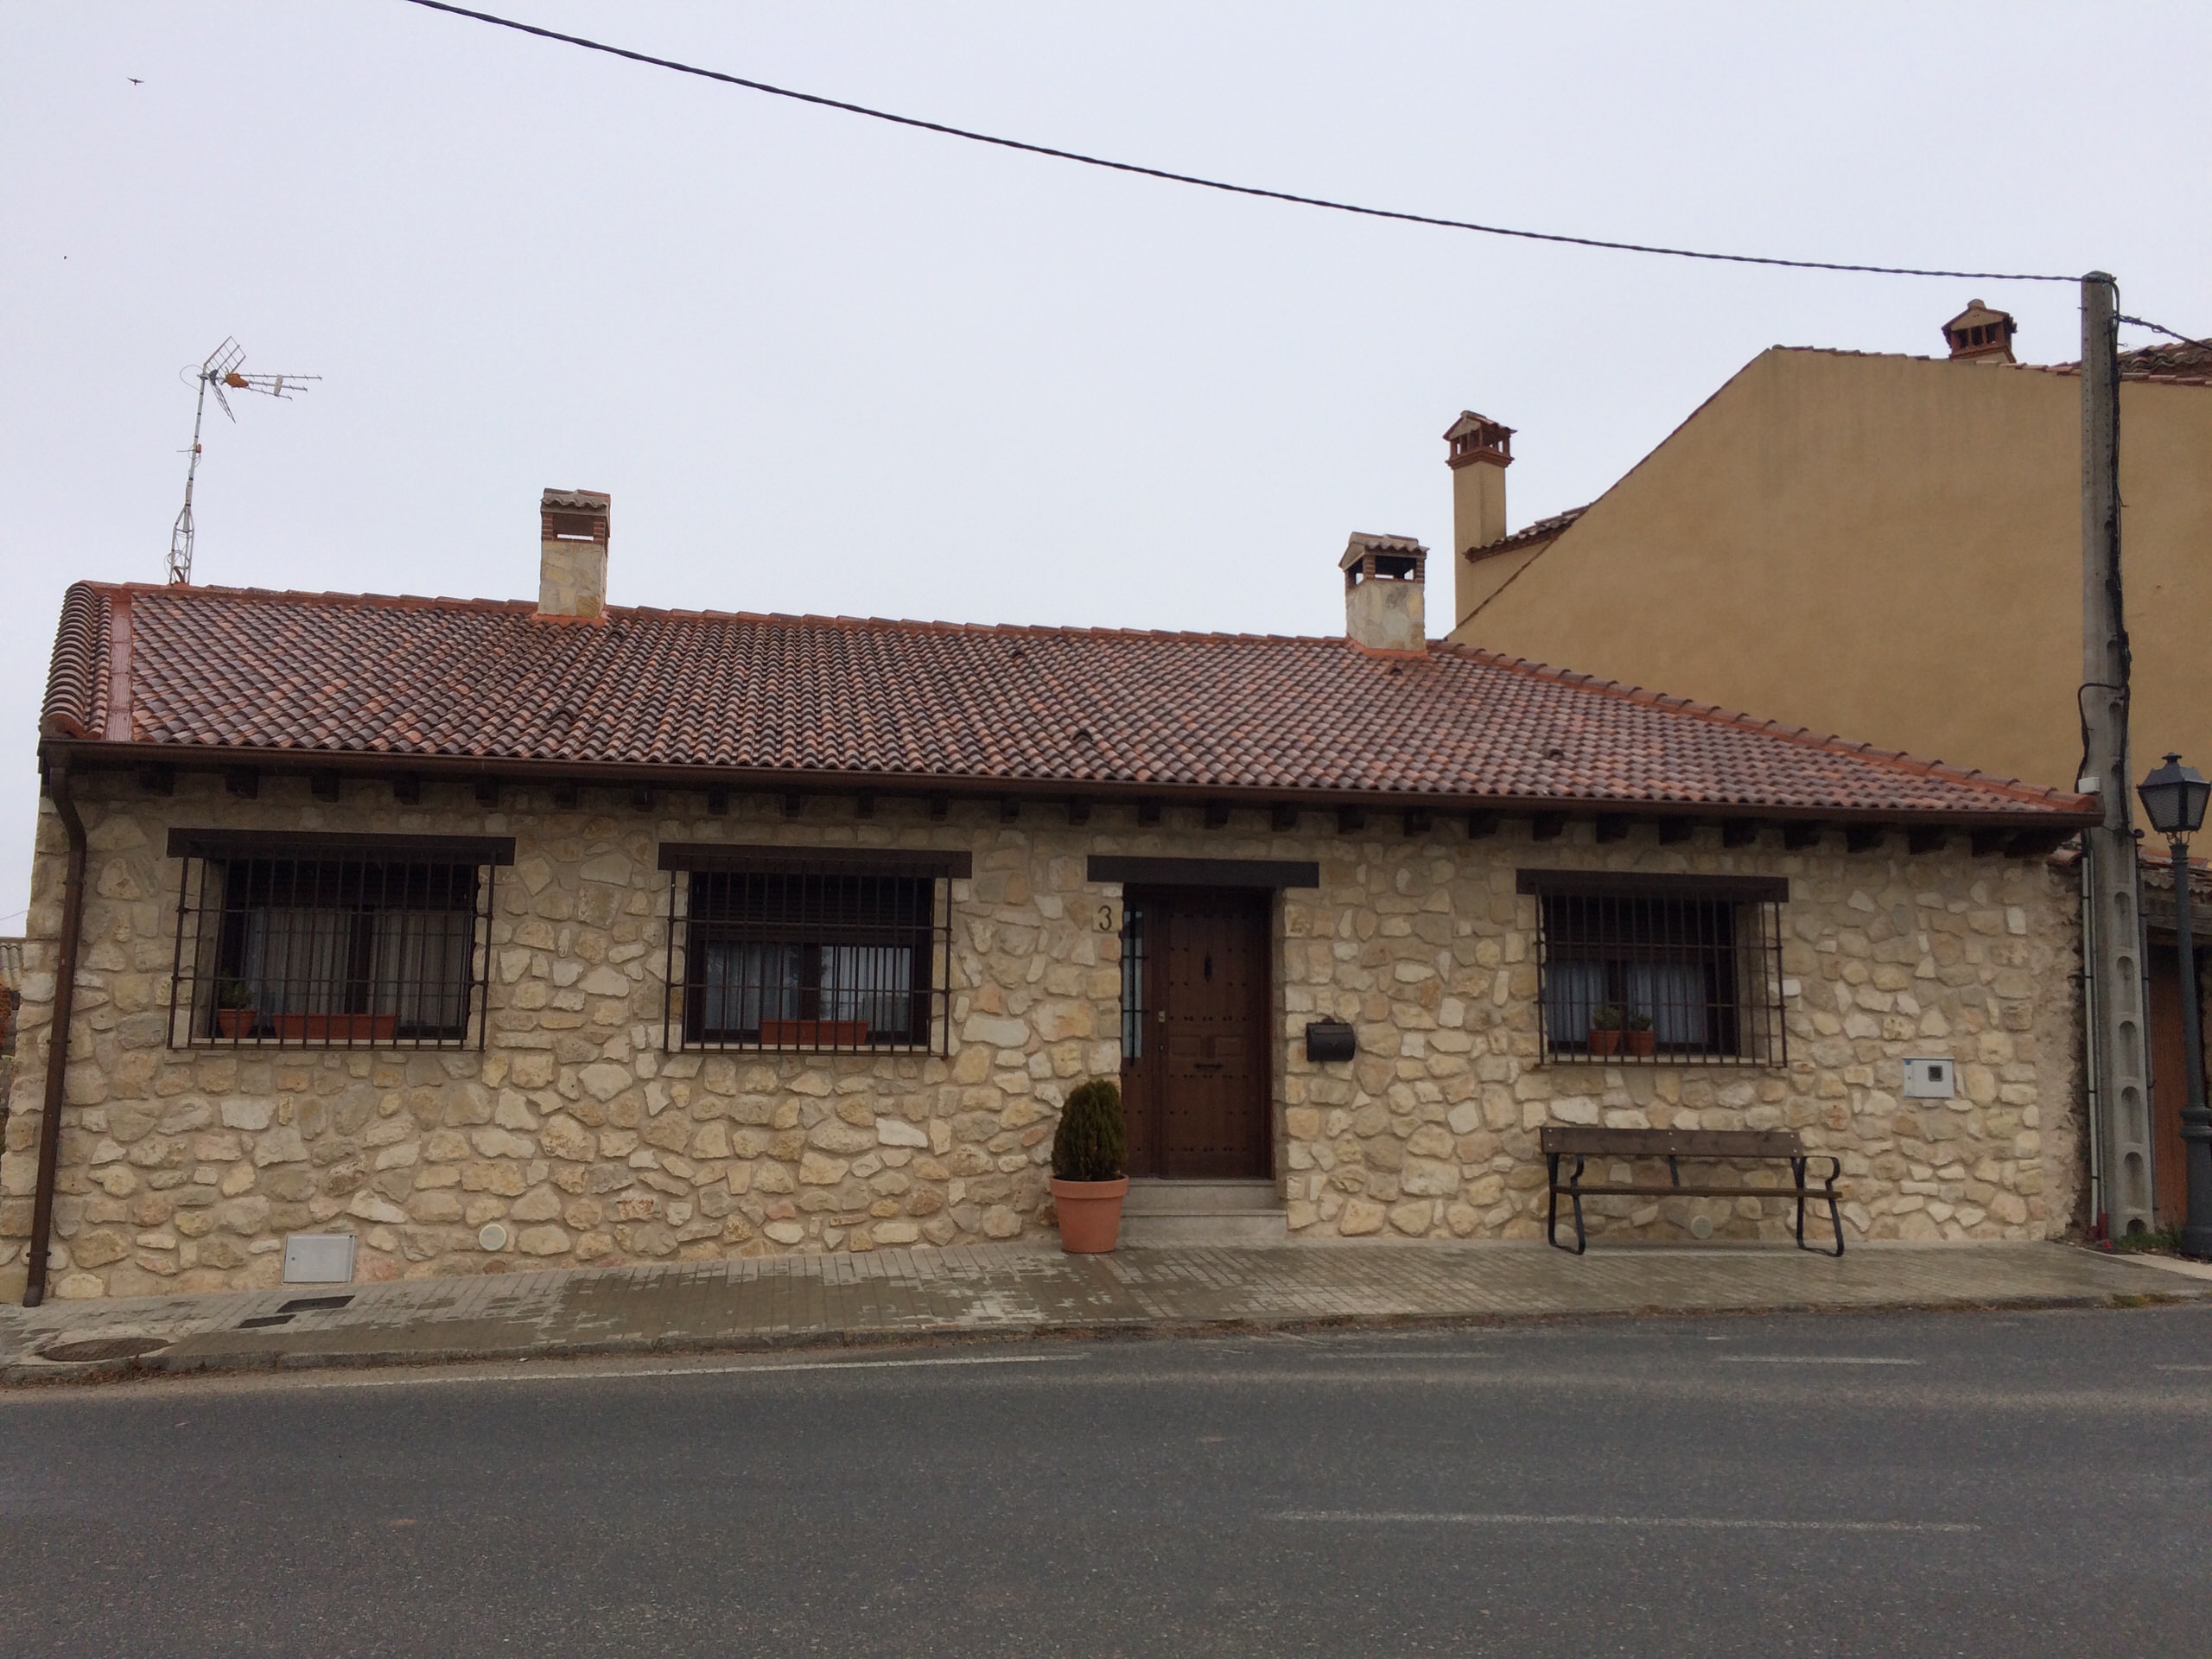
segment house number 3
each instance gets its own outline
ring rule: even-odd
[[[1113,908],[1110,905],[1100,905],[1096,913],[1096,927],[1100,932],[1111,932],[1115,931],[1115,922]]]

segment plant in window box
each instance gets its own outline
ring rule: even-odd
[[[253,1036],[259,1016],[252,988],[243,978],[226,977],[219,979],[216,990],[216,1027],[219,1035],[230,1039]]]
[[[1639,1058],[1651,1058],[1656,1053],[1656,1039],[1654,1019],[1650,1014],[1639,1014],[1630,1016],[1626,1022],[1623,1039],[1625,1053]]]
[[[1620,1052],[1626,1017],[1624,1010],[1617,1005],[1605,1004],[1596,1007],[1592,1013],[1588,1049],[1593,1057],[1612,1057]]]
[[[1115,1249],[1122,1206],[1128,1190],[1125,1132],[1121,1093],[1115,1082],[1101,1079],[1083,1084],[1071,1093],[1063,1109],[1052,1146],[1051,1185],[1065,1252],[1079,1254],[1106,1253]]]

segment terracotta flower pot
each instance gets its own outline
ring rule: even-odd
[[[1593,1027],[1589,1033],[1590,1053],[1594,1057],[1612,1057],[1620,1052],[1624,1033],[1619,1029],[1601,1029]]]
[[[1129,1182],[1126,1176],[1109,1181],[1080,1182],[1051,1179],[1050,1187],[1054,1198],[1064,1252],[1073,1254],[1110,1253],[1116,1248],[1122,1211]]]
[[[236,1039],[252,1036],[258,1019],[257,1011],[251,1007],[219,1007],[216,1011],[217,1034],[225,1039]]]
[[[1656,1030],[1646,1029],[1643,1030],[1629,1029],[1624,1034],[1625,1052],[1634,1057],[1650,1058],[1656,1054]]]

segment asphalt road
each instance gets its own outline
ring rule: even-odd
[[[2202,1655],[2212,1651],[2212,1309],[2117,1312],[1651,1321],[1210,1340],[935,1347],[796,1357],[178,1382],[0,1394],[0,1654],[822,1654]]]

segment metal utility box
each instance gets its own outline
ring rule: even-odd
[[[1904,1094],[1906,1098],[1929,1099],[1950,1099],[1955,1096],[1955,1063],[1949,1058],[1922,1058],[1904,1060]]]
[[[1356,1039],[1353,1026],[1344,1021],[1323,1020],[1309,1022],[1306,1027],[1306,1057],[1309,1062],[1349,1061],[1356,1058]]]
[[[353,1234],[293,1234],[286,1236],[283,1268],[283,1283],[342,1283],[353,1281],[356,1238]]]

